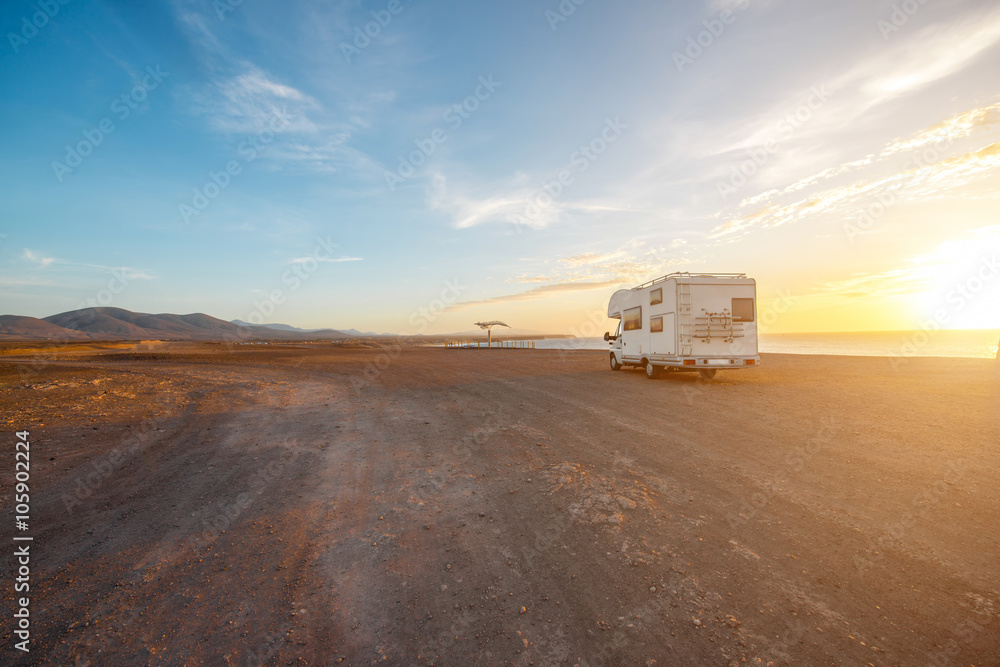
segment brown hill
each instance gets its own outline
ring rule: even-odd
[[[1,315],[0,320],[0,340],[59,340],[72,341],[87,340],[91,338],[87,333],[65,328],[38,318],[12,315]]]
[[[183,315],[138,313],[119,308],[95,307],[66,312],[41,319],[9,315],[0,316],[0,340],[186,340],[215,341],[268,340],[328,340],[352,338],[348,335],[331,329],[306,333],[274,330],[261,327],[244,327],[201,313]]]

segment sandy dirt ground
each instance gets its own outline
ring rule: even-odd
[[[31,654],[12,650],[14,543],[3,548],[4,664],[103,665],[955,665],[996,666],[1000,661],[1000,374],[992,360],[913,358],[894,369],[887,359],[763,355],[761,368],[720,373],[712,382],[675,372],[651,381],[639,370],[610,371],[603,351],[348,349],[328,345],[246,346],[234,352],[210,344],[116,345],[48,349],[40,356],[10,347],[0,359],[0,402],[9,454],[18,430],[31,430]],[[2,476],[9,536],[13,534],[13,454]]]

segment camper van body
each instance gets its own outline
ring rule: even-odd
[[[609,302],[607,317],[620,320],[616,334],[608,337],[611,345],[611,366],[614,371],[623,366],[645,367],[648,377],[655,377],[663,368],[700,372],[710,378],[720,369],[740,369],[759,365],[756,308],[756,282],[744,274],[697,273],[673,273],[635,287],[615,292]]]

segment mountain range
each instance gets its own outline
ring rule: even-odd
[[[94,307],[65,312],[44,318],[0,314],[0,341],[49,340],[55,341],[174,340],[218,341],[317,340],[335,340],[359,337],[394,336],[399,334],[379,334],[355,330],[305,329],[278,323],[253,324],[238,319],[226,321],[200,313],[181,315],[165,313],[157,314],[141,313],[113,307]],[[566,337],[541,334],[535,331],[515,329],[502,329],[494,332],[494,338],[531,337]],[[477,330],[436,335],[440,338],[469,339],[484,338],[485,332]]]
[[[200,313],[183,315],[138,313],[119,308],[95,307],[71,311],[44,318],[4,315],[0,316],[0,340],[43,340],[66,341],[105,340],[190,340],[213,341],[268,340],[329,340],[351,338],[352,334],[329,329],[307,331],[281,324],[276,327],[239,324],[229,322]]]
[[[319,329],[304,329],[285,324],[277,323],[269,323],[255,324],[236,319],[230,321],[234,324],[245,327],[263,327],[278,330],[305,333],[311,333],[325,330]],[[367,337],[382,336],[390,336],[394,334],[379,334],[371,332],[363,332],[353,329],[338,330],[336,331],[354,336],[363,336]]]

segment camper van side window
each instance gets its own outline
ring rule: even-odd
[[[642,329],[642,320],[641,307],[635,307],[637,308],[628,309],[623,312],[624,330],[627,331]]]
[[[732,298],[732,321],[737,322],[754,322],[754,299],[750,298]]]
[[[650,294],[650,305],[654,305],[662,303],[663,299],[662,294],[662,288],[658,288],[651,291]]]
[[[651,318],[650,323],[650,332],[663,332],[663,316],[656,316]]]

